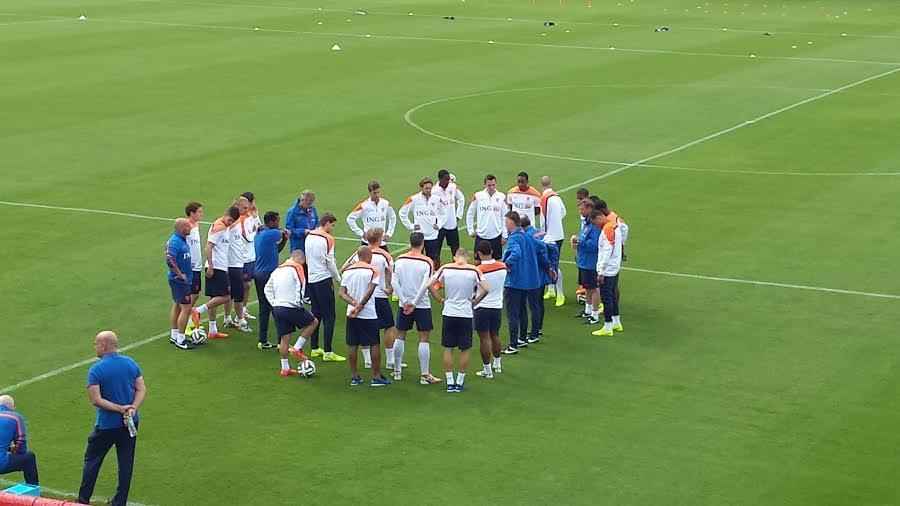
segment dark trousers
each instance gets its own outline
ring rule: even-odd
[[[459,233],[458,228],[448,229],[441,228],[439,231],[438,240],[438,250],[442,249],[445,240],[450,249],[452,257],[453,255],[454,257],[460,245]]]
[[[272,311],[272,307],[265,296],[264,289],[270,277],[271,272],[256,272],[254,275],[254,281],[259,305],[258,320],[259,329],[258,330],[258,339],[260,343],[266,343],[268,340],[267,335]],[[279,341],[276,338],[276,343]]]
[[[89,504],[104,459],[111,448],[115,444],[118,466],[118,484],[116,492],[110,503],[111,506],[126,506],[133,472],[136,443],[136,438],[131,438],[126,426],[121,428],[105,430],[95,429],[88,439],[87,447],[85,452],[83,473],[78,502],[84,504]]]
[[[603,276],[603,283],[599,286],[600,294],[604,307],[604,322],[612,322],[612,316],[619,315],[618,292],[618,274],[614,276]]]
[[[433,261],[433,262],[436,269],[440,264],[440,258],[441,248],[440,237],[432,240],[424,240],[424,251],[425,255]]]
[[[492,257],[496,260],[501,260],[503,255],[502,242],[502,234],[492,239],[487,239],[476,236],[475,239],[474,250],[477,251],[477,246],[479,242],[483,241],[487,241],[491,244],[492,248]]]
[[[311,300],[311,307],[313,315],[320,321],[320,324],[315,330],[311,337],[311,345],[312,349],[319,348],[319,328],[323,328],[324,346],[325,353],[333,351],[332,347],[336,315],[334,290],[332,279],[329,278],[316,283],[310,283],[307,287],[309,296]]]
[[[23,472],[25,482],[30,485],[39,485],[39,479],[35,453],[29,452],[24,453],[12,453],[8,454],[8,461],[5,468],[0,468],[0,474],[5,474],[19,471]]]
[[[542,287],[529,291],[528,298],[528,303],[531,314],[532,329],[531,336],[534,337],[538,337],[543,326],[544,315],[545,311],[543,295],[545,287]]]
[[[524,335],[520,333],[521,320],[525,319],[522,313],[525,307],[528,291],[526,290],[506,287],[504,291],[504,303],[506,304],[509,330],[509,346],[513,348],[518,348],[518,340],[520,337],[524,339]]]

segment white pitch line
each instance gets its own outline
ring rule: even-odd
[[[722,130],[710,134],[677,147],[664,151],[629,164],[562,189],[563,192],[571,190],[587,184],[613,176],[634,167],[674,154],[692,147],[717,138],[745,127],[781,114],[810,103],[878,79],[892,75],[900,71],[900,66],[892,69],[842,86],[805,99]]]
[[[77,494],[70,492],[58,490],[41,485],[40,487],[42,492],[46,491],[51,494],[57,496],[69,498],[78,498]],[[17,485],[19,482],[12,481],[4,478],[0,478],[0,484],[7,486]],[[150,506],[143,503],[131,501],[127,501],[127,506]],[[107,502],[112,498],[106,498],[95,496],[92,499],[96,501]]]
[[[66,19],[51,18],[53,19],[44,19],[32,20],[18,21],[6,22],[0,23],[0,26],[10,26],[27,24],[40,23],[47,23],[65,21]]]
[[[752,280],[736,278],[685,273],[628,267],[623,267],[622,270],[674,277],[741,284],[804,290],[845,295],[849,295],[896,300],[900,300],[900,295],[874,292],[870,292],[805,285],[787,283]],[[576,265],[576,262],[561,259],[560,263]]]

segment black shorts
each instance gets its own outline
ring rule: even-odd
[[[495,308],[476,308],[474,311],[474,329],[479,332],[488,332],[494,335],[499,335],[502,318],[502,310]]]
[[[228,272],[220,270],[213,270],[213,276],[206,279],[205,295],[210,297],[227,296],[230,294],[230,288]]]
[[[308,326],[314,322],[315,318],[309,311],[304,308],[274,307],[272,311],[275,321],[278,334],[279,337],[290,335],[294,330],[298,330]]]
[[[169,283],[172,299],[177,304],[191,304],[190,294],[191,296],[191,284],[185,281],[171,280],[170,278]]]
[[[229,267],[228,276],[229,279],[230,293],[232,301],[240,303],[244,301],[243,276],[243,267]]]
[[[435,266],[440,265],[440,249],[441,251],[440,237],[432,240],[424,240],[424,251],[425,255],[433,261]]]
[[[450,249],[451,252],[454,256],[460,245],[458,228],[448,229],[441,228],[438,237],[439,245],[442,245],[445,240]]]
[[[374,298],[379,330],[387,329],[395,326],[392,308],[388,299],[386,298]]]
[[[502,247],[502,235],[492,239],[487,239],[476,236],[475,239],[474,251],[477,251],[477,247],[478,243],[482,241],[486,241],[490,243],[492,248],[492,257],[496,260],[501,260],[503,252]]]
[[[255,272],[255,261],[253,262],[248,262],[244,264],[243,269],[243,279],[246,283],[253,279]]]
[[[371,346],[378,345],[380,341],[377,319],[368,319],[352,318],[348,317],[346,323],[346,342],[348,346]]]
[[[442,335],[442,346],[446,348],[458,348],[463,351],[472,348],[473,319],[471,318],[443,316]]]
[[[201,292],[203,274],[202,271],[192,271],[191,288],[191,294],[195,295],[199,295]]]
[[[398,330],[406,332],[413,328],[413,322],[418,331],[429,331],[433,330],[432,312],[430,308],[415,308],[412,314],[408,315],[403,313],[403,308],[399,307],[398,312],[396,325]]]
[[[597,289],[597,271],[595,270],[584,269],[578,268],[578,281],[580,285],[587,289]]]

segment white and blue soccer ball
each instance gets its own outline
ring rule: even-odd
[[[314,362],[310,360],[305,360],[298,364],[297,370],[300,376],[308,378],[314,376],[316,373],[316,367]]]
[[[204,344],[208,341],[208,336],[206,332],[201,328],[195,328],[191,333],[191,338],[192,344],[197,345]]]

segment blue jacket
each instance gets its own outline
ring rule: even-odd
[[[285,221],[285,228],[289,230],[291,234],[290,239],[291,247],[291,251],[299,249],[305,251],[305,240],[308,232],[318,227],[319,217],[315,207],[311,207],[307,209],[300,208],[299,199],[288,209]]]
[[[502,261],[507,265],[508,272],[505,283],[506,287],[515,289],[530,290],[542,287],[538,255],[535,245],[535,240],[529,236],[520,228],[509,234]]]
[[[0,406],[0,472],[7,467],[9,458],[9,450],[12,443],[16,443],[16,454],[22,454],[28,451],[27,445],[25,421],[23,417],[16,411]]]
[[[523,231],[534,241],[535,250],[537,257],[541,283],[541,286],[545,286],[554,282],[551,280],[549,272],[553,267],[550,257],[549,246],[553,246],[555,250],[555,244],[549,245],[545,243],[534,235],[539,231],[532,226],[530,226]]]
[[[598,241],[600,237],[600,230],[591,223],[582,224],[582,228],[579,234],[579,241],[577,251],[577,268],[587,270],[596,270],[599,250],[599,246]]]

